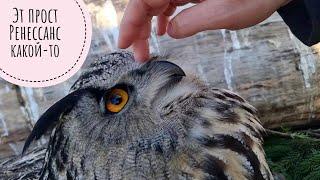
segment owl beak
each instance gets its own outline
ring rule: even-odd
[[[171,62],[167,61],[152,61],[143,65],[140,69],[142,72],[146,72],[151,74],[151,76],[166,76],[172,78],[181,78],[185,76],[186,76],[185,72],[177,65]]]
[[[161,77],[166,77],[168,78],[164,78],[162,82],[164,83],[163,87],[161,87],[165,89],[172,86],[173,85],[178,83],[182,78],[186,76],[185,72],[177,65],[173,63],[166,61],[156,61],[154,62],[158,73],[155,74],[157,74]],[[160,77],[159,81],[161,79]]]
[[[152,79],[154,80],[156,79],[163,83],[168,83],[177,82],[181,80],[184,76],[186,76],[185,72],[177,65],[171,62],[165,61],[150,61],[137,70],[133,71],[133,73],[136,73],[148,77],[148,79]]]
[[[182,77],[186,76],[185,72],[177,65],[171,62],[165,61],[154,61],[154,65],[161,71],[163,70],[164,71],[169,75],[173,77]]]
[[[185,72],[177,65],[171,62],[165,61],[152,61],[146,64],[145,63],[147,74],[146,76],[153,80],[152,84],[153,83],[160,89],[164,90],[176,84],[182,80],[182,78],[186,76]]]

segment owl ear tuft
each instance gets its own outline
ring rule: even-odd
[[[71,110],[72,108],[83,94],[88,92],[88,90],[84,89],[80,90],[78,90],[71,93],[57,102],[48,109],[39,119],[36,123],[31,133],[28,137],[25,143],[23,148],[22,155],[24,154],[32,142],[32,141],[37,140],[51,128],[55,126],[59,121],[61,115]]]

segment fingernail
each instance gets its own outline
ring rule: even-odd
[[[157,36],[159,36],[159,37],[164,35],[166,33],[164,32],[157,32]]]
[[[177,22],[173,20],[169,22],[168,25],[167,30],[167,34],[173,38],[179,38],[178,29],[179,31],[178,27]]]

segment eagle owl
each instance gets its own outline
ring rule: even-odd
[[[47,150],[45,163],[39,179],[186,179],[249,179],[256,180],[273,178],[266,161],[262,145],[262,134],[264,130],[256,115],[256,110],[242,98],[232,92],[207,86],[196,78],[185,74],[180,67],[167,61],[153,61],[143,64],[139,64],[134,61],[132,54],[125,52],[116,52],[103,56],[89,66],[71,88],[71,93],[52,106],[41,116],[27,140],[24,148],[24,152],[33,140],[39,139],[47,131],[52,130]]]

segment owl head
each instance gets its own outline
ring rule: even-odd
[[[125,52],[116,52],[99,58],[83,71],[81,75],[71,88],[71,93],[53,105],[40,117],[25,144],[24,152],[34,139],[39,139],[47,130],[58,126],[62,127],[64,133],[69,134],[80,144],[87,144],[99,140],[101,147],[128,143],[163,135],[170,133],[175,133],[178,137],[176,130],[181,123],[174,119],[167,118],[172,111],[172,106],[180,101],[187,96],[186,92],[192,92],[192,88],[200,88],[193,83],[177,86],[185,76],[184,72],[179,66],[167,61],[152,61],[142,65],[135,62],[131,53]]]
[[[242,98],[230,91],[212,88],[202,83],[195,78],[186,75],[180,67],[168,61],[154,60],[144,64],[139,64],[135,62],[132,54],[125,52],[116,52],[104,56],[91,64],[82,74],[72,87],[70,93],[52,106],[41,116],[27,140],[24,147],[24,152],[33,140],[38,139],[46,132],[52,129],[43,176],[91,177],[96,174],[102,179],[123,177],[130,178],[138,176],[160,179],[169,176],[175,179],[182,177],[192,177],[196,179],[210,178],[225,179],[231,178],[248,179],[273,179],[265,159],[262,144],[262,134],[264,130],[256,114],[256,110]]]

